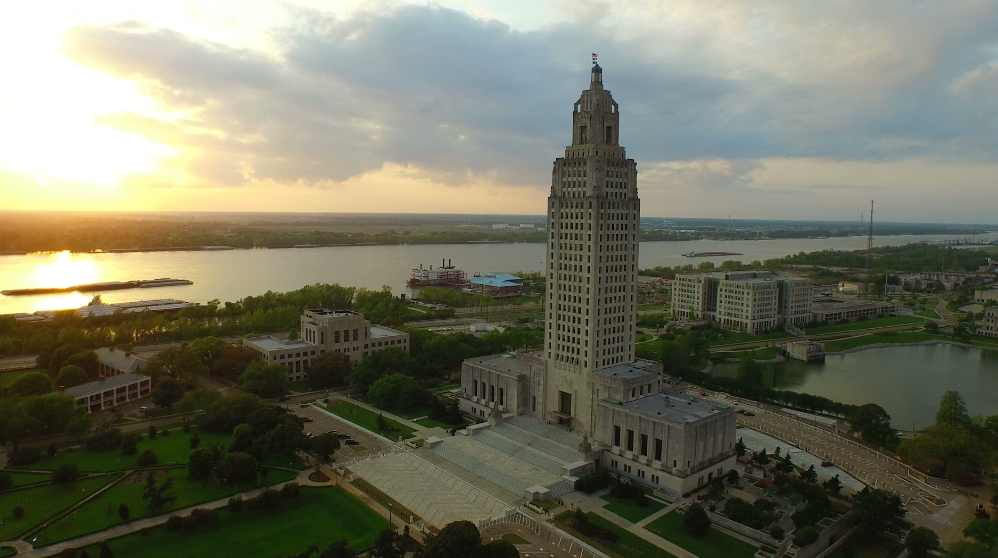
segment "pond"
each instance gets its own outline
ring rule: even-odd
[[[877,403],[891,415],[893,425],[899,429],[923,428],[933,424],[940,399],[944,391],[958,391],[963,397],[971,415],[989,416],[998,414],[998,351],[947,344],[872,348],[849,353],[828,355],[824,363],[807,363],[796,361],[764,365],[764,383],[769,387],[827,397],[832,400],[852,404]],[[737,362],[715,365],[714,375],[733,377],[737,374]]]

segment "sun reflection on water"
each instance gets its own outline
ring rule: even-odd
[[[100,275],[98,267],[84,255],[79,254],[74,255],[67,251],[63,251],[50,256],[48,261],[38,266],[35,275],[35,284],[25,287],[67,287],[100,281]]]

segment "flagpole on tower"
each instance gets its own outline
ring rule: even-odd
[[[596,65],[597,63],[597,59],[598,57],[596,53],[592,53],[592,61],[593,65]]]

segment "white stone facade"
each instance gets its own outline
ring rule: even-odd
[[[992,306],[984,309],[984,316],[976,331],[978,334],[989,337],[998,337],[998,306]]]
[[[801,328],[812,320],[813,286],[809,279],[794,277],[774,277],[768,272],[716,272],[708,274],[678,275],[675,279],[673,291],[673,306],[676,319],[686,321],[704,320],[714,322],[724,328],[751,334],[756,334],[775,329],[787,323]]]

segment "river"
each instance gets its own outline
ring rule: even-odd
[[[194,285],[102,292],[102,298],[107,302],[171,298],[203,303],[213,299],[231,301],[269,291],[286,291],[317,283],[338,283],[342,285],[375,289],[387,284],[397,293],[403,293],[412,268],[421,264],[437,266],[446,257],[470,275],[476,272],[543,271],[545,260],[544,243],[525,244],[477,244],[335,247],[300,249],[259,249],[204,252],[88,253],[37,254],[0,257],[0,289],[40,287],[62,287],[102,281],[119,281],[168,277],[193,280]],[[729,259],[747,262],[827,249],[854,250],[865,248],[866,237],[843,237],[839,238],[724,241],[642,242],[640,246],[640,267],[645,268],[660,266],[675,266],[708,260],[718,264]],[[89,294],[67,293],[54,295],[0,296],[0,314],[81,307],[91,299]],[[963,240],[963,236],[876,236],[875,246],[898,245],[926,240]],[[736,252],[743,255],[696,259],[682,256],[692,251]],[[995,238],[977,236],[978,240],[989,241]]]
[[[923,428],[933,424],[940,399],[944,392],[950,390],[958,391],[963,397],[971,415],[989,416],[998,414],[998,351],[947,344],[871,348],[850,353],[827,355],[825,363],[807,363],[796,361],[765,365],[764,382],[771,387],[822,396],[833,400],[851,404],[877,403],[892,416],[892,424],[899,429]],[[738,363],[723,363],[715,367],[714,373],[723,376],[735,376]]]

